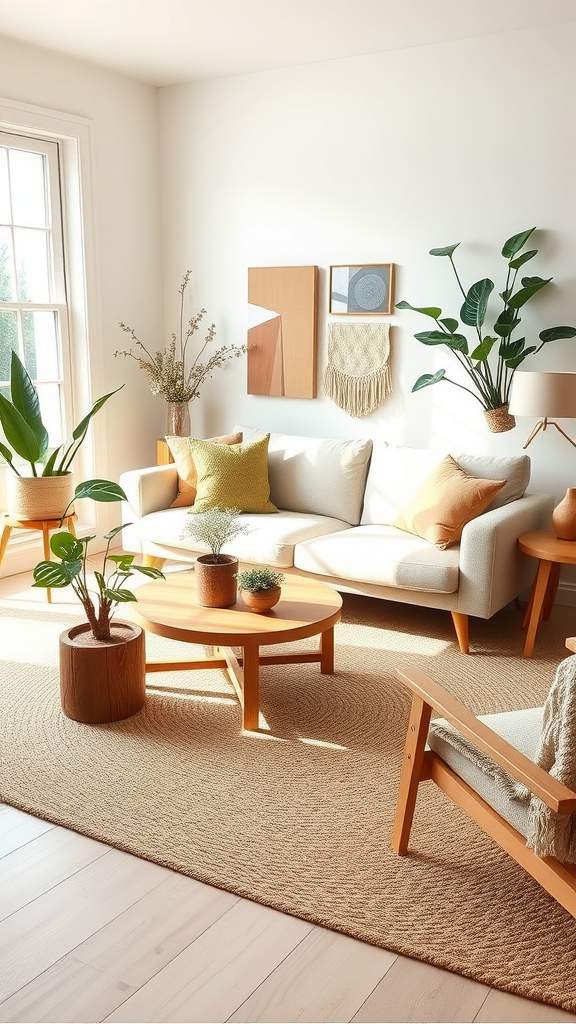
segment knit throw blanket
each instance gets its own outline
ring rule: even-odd
[[[354,417],[365,417],[380,406],[392,389],[389,365],[389,324],[351,324],[329,323],[328,328],[328,361],[324,378],[324,389],[326,394],[341,408]]]
[[[560,814],[552,810],[542,801],[521,784],[516,782],[508,773],[447,723],[434,722],[431,727],[437,735],[456,748],[492,779],[508,798],[529,803],[526,842],[538,857],[551,856],[565,863],[576,863],[576,814]],[[543,710],[542,729],[536,763],[557,780],[576,792],[576,654],[560,662]]]

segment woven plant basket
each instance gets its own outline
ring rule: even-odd
[[[23,477],[10,473],[7,478],[7,494],[8,514],[15,519],[24,520],[37,520],[60,519],[72,498],[74,493],[73,478],[71,472],[58,476],[38,477]]]
[[[508,412],[509,406],[507,403],[495,409],[484,410],[484,415],[490,431],[496,433],[505,432],[512,429],[516,426],[516,419]]]

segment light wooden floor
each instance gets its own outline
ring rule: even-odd
[[[576,1021],[576,1016],[495,990],[483,985],[293,918],[196,881],[0,804],[0,1021],[65,1022],[223,1021],[492,1022]],[[27,576],[0,580],[0,596],[24,592]],[[36,606],[41,591],[29,596]]]

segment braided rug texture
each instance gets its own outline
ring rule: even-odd
[[[430,782],[421,786],[409,856],[400,859],[388,848],[410,698],[395,676],[396,668],[422,668],[478,714],[543,704],[558,662],[565,656],[564,637],[575,633],[573,609],[557,607],[539,630],[533,659],[523,660],[519,613],[508,607],[489,621],[471,622],[472,656],[459,654],[448,613],[346,596],[342,623],[336,629],[336,674],[323,677],[314,663],[263,668],[261,686],[262,735],[242,734],[239,706],[221,671],[157,674],[150,681],[172,687],[172,693],[150,693],[145,710],[125,722],[102,726],[83,726],[62,716],[59,700],[57,637],[76,617],[65,607],[31,611],[4,599],[0,604],[0,798],[11,805],[239,895],[519,995],[576,1011],[576,922]],[[152,636],[149,650],[152,657],[199,657],[200,650]]]

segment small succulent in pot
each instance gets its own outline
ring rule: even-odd
[[[257,592],[270,590],[280,586],[284,579],[284,574],[273,570],[267,567],[255,567],[241,571],[237,576],[237,580],[239,587],[243,590],[253,592]]]

